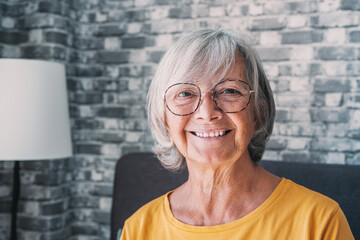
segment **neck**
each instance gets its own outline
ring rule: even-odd
[[[191,196],[197,196],[204,199],[209,198],[213,200],[219,197],[223,199],[224,194],[228,193],[232,196],[237,193],[243,193],[241,194],[251,193],[255,186],[258,180],[257,167],[251,160],[250,158],[242,159],[227,164],[211,165],[206,164],[195,166],[191,162],[187,163],[193,166],[189,166],[189,178],[187,184],[188,189],[191,191]]]
[[[261,169],[251,161],[250,157],[244,159],[240,159],[230,164],[208,165],[200,165],[194,166],[191,161],[188,162],[189,178],[187,182],[181,187],[179,193],[183,196],[187,196],[177,207],[190,210],[192,217],[188,218],[181,218],[181,213],[179,218],[190,224],[197,225],[215,225],[233,221],[247,214],[260,204],[258,199],[258,184],[261,173]]]

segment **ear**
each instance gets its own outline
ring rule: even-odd
[[[169,133],[170,133],[169,128],[169,124],[168,126],[167,119],[166,115],[165,113],[164,120],[164,126],[167,132],[167,134],[170,140],[172,141],[171,136]]]
[[[255,129],[257,129],[262,120],[265,116],[265,112],[262,110],[265,109],[266,104],[265,99],[258,99],[257,106],[258,107],[254,106],[254,115]]]
[[[164,122],[163,120],[164,124],[164,128],[165,127],[167,131],[169,131],[169,127],[167,121],[167,115],[165,112],[164,117]]]

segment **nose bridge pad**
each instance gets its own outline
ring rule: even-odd
[[[211,97],[215,104],[217,108],[221,111],[223,110],[218,106],[218,104],[216,98],[216,96],[214,96],[214,92],[212,90],[211,94],[212,93]]]

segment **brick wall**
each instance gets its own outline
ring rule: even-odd
[[[18,231],[21,239],[108,239],[114,163],[123,154],[135,151],[147,151],[151,150],[152,140],[146,123],[145,97],[150,80],[163,53],[181,34],[199,28],[214,28],[219,26],[244,32],[252,37],[262,58],[274,91],[277,108],[277,114],[274,132],[263,158],[282,161],[318,162],[344,164],[360,164],[360,62],[360,4],[357,0],[283,1],[185,0],[181,1],[169,0],[83,0],[45,1],[34,0],[30,1],[0,1],[0,57],[15,57],[45,59],[66,63],[74,149],[74,156],[70,159],[62,159],[55,161],[21,162],[22,188]],[[0,163],[0,239],[7,239],[10,215],[11,187],[12,163]]]
[[[0,58],[25,58],[42,59],[64,63],[70,65],[76,61],[73,34],[77,25],[75,7],[68,1],[0,1]],[[18,239],[69,239],[72,233],[71,226],[73,219],[72,191],[73,173],[73,161],[69,159],[59,159],[52,161],[20,161],[20,172],[21,190],[17,218],[17,225]],[[12,188],[13,162],[0,162],[0,239],[9,239],[11,214],[11,198]],[[67,69],[68,79],[75,73]]]

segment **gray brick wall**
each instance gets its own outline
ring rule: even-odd
[[[73,45],[73,34],[77,25],[74,6],[68,1],[0,1],[0,58],[22,58],[43,59],[70,64],[75,61],[75,49]],[[17,225],[18,239],[69,239],[72,235],[73,211],[74,207],[70,204],[73,199],[73,172],[72,159],[59,159],[52,161],[20,161],[20,168],[21,190],[17,218]],[[13,162],[0,162],[0,239],[9,239],[10,229]],[[72,71],[68,71],[68,79],[73,75]]]
[[[274,92],[277,106],[277,113],[274,133],[267,147],[264,158],[272,160],[348,164],[360,164],[360,11],[360,5],[358,0],[290,1],[249,0],[245,1],[215,0],[211,1],[135,0],[116,1],[110,0],[76,0],[48,1],[32,0],[28,1],[0,1],[0,57],[46,59],[66,63],[74,150],[74,155],[71,159],[37,162],[22,162],[21,167],[22,190],[19,211],[18,239],[108,239],[113,176],[116,160],[125,153],[136,151],[149,151],[153,141],[146,122],[145,99],[146,92],[159,60],[169,46],[183,33],[198,28],[214,28],[218,26],[244,32],[251,36],[262,58]],[[11,180],[13,163],[0,161],[0,239],[8,239],[12,185]]]

